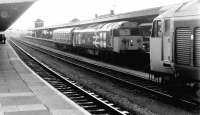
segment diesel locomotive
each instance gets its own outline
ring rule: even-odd
[[[152,33],[150,39],[150,63],[151,71],[167,74],[173,75],[170,79],[177,79],[184,83],[197,87],[197,92],[200,97],[200,90],[199,92],[200,84],[200,0],[192,0],[194,1],[187,2],[179,5],[179,6],[172,8],[154,19],[153,24]]]

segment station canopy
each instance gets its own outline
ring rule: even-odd
[[[10,27],[17,19],[18,17],[22,15],[22,13],[26,11],[26,9],[27,9],[36,1],[38,0],[0,0],[0,31],[4,31]]]

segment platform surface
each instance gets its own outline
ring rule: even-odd
[[[89,113],[83,109],[66,97],[65,97],[55,89],[52,87],[47,83],[40,78],[33,72],[22,62],[8,43],[6,44],[0,44],[0,115],[88,115]]]

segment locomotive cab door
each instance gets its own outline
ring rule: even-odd
[[[163,28],[162,43],[162,50],[161,59],[163,63],[163,66],[167,67],[171,67],[172,65],[172,40],[173,36],[172,32],[173,28],[172,26],[173,26],[172,22],[173,23],[170,19],[164,19],[163,22],[164,26],[163,24]]]
[[[154,71],[164,73],[172,73],[172,71],[170,65],[171,61],[168,59],[171,59],[172,50],[171,49],[171,45],[169,41],[168,43],[169,37],[170,39],[169,35],[165,34],[165,23],[164,25],[165,20],[157,19],[158,20],[154,20],[153,25],[152,32],[150,40],[150,60],[151,70]]]

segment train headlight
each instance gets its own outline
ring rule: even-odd
[[[130,46],[133,46],[134,45],[134,41],[132,40],[130,40]]]
[[[133,43],[133,40],[130,40],[130,43]]]

